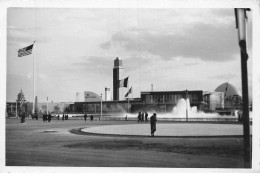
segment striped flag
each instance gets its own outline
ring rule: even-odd
[[[132,86],[125,95],[125,97],[129,97],[127,96],[132,93]]]
[[[21,57],[32,54],[33,45],[35,44],[33,44],[31,45],[26,47],[18,50],[18,57]]]
[[[119,80],[118,87],[127,87],[128,83],[128,77],[122,80]]]

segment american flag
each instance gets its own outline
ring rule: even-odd
[[[35,44],[33,44],[31,45],[26,47],[18,50],[18,57],[21,57],[32,54],[33,45]]]

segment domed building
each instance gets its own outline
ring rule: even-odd
[[[21,89],[21,93],[20,91],[17,96],[17,100],[20,102],[22,102],[26,99],[25,98],[24,94]]]
[[[236,88],[236,87],[231,84],[227,82],[224,83],[218,86],[215,90],[215,92],[223,92],[224,94],[224,105],[226,109],[241,109],[242,105],[242,99],[241,94]]]
[[[215,92],[222,92],[224,93],[224,97],[235,96],[241,96],[240,92],[231,84],[227,82],[226,82],[222,84],[215,89]]]

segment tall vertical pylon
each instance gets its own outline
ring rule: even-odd
[[[119,90],[120,89],[119,86],[119,80],[120,80],[122,76],[122,72],[124,68],[123,68],[122,64],[122,60],[120,58],[116,57],[116,59],[114,61],[113,76],[113,100],[115,100],[115,101],[120,99]]]

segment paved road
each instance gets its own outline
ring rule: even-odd
[[[137,122],[123,121],[100,121],[86,122],[79,120],[60,121],[56,120],[49,123],[43,123],[42,121],[30,120],[26,120],[26,124],[20,124],[18,119],[6,119],[6,166],[57,166],[78,167],[143,167],[184,168],[236,168],[243,167],[243,142],[242,138],[157,138],[118,137],[104,136],[80,135],[74,134],[69,132],[70,129],[74,129],[92,127],[101,125],[105,126],[110,125],[130,125]],[[6,171],[12,171],[13,167],[5,167]],[[56,167],[57,170],[63,171],[62,168]],[[48,170],[41,168],[45,171],[51,171],[49,168]],[[30,172],[30,167],[25,169]]]

